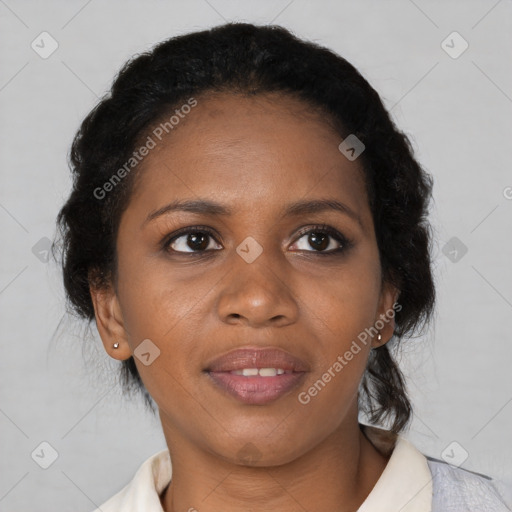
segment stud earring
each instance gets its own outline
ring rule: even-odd
[[[113,348],[116,349],[119,347],[119,343],[117,342],[113,344]]]
[[[377,341],[380,343],[382,340],[382,336],[380,331],[379,330],[377,337]]]

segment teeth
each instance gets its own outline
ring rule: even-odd
[[[262,369],[254,368],[245,368],[241,370],[234,370],[229,373],[236,375],[249,376],[255,376],[270,377],[278,375],[281,375],[285,373],[293,373],[290,371],[286,371],[280,368],[260,368]]]

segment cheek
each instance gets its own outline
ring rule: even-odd
[[[300,415],[301,423],[305,432],[318,432],[319,429],[326,434],[336,428],[347,416],[350,410],[356,411],[359,386],[366,367],[372,339],[364,330],[372,325],[372,309],[375,303],[366,296],[352,293],[349,299],[338,300],[337,307],[324,311],[321,322],[318,322],[317,330],[322,324],[324,335],[319,338],[316,363],[312,372],[296,396],[295,408]],[[332,297],[328,304],[336,303],[336,297]]]
[[[130,261],[120,262],[119,268],[120,284],[119,291],[120,303],[128,341],[141,378],[146,388],[157,404],[162,405],[163,401],[171,399],[180,403],[181,398],[187,398],[186,389],[191,388],[187,383],[189,373],[198,369],[190,363],[195,360],[195,352],[197,332],[194,326],[200,326],[205,317],[201,310],[201,291],[183,282],[183,272],[181,278],[169,269],[165,270],[161,264],[146,263],[142,265],[135,265]],[[188,406],[185,399],[182,406]]]
[[[186,279],[187,272],[166,263],[164,257],[157,255],[150,257],[133,253],[128,257],[120,258],[119,265],[119,294],[123,317],[129,336],[135,347],[142,339],[149,338],[162,343],[167,343],[177,340],[176,333],[185,324],[193,320],[201,306],[201,299],[211,287],[206,281],[200,284],[200,280],[192,279]]]
[[[378,306],[380,286],[380,270],[372,256],[362,256],[349,265],[341,266],[331,273],[330,279],[325,281],[323,288],[317,287],[311,288],[307,300],[308,315],[312,332],[316,333],[317,346],[315,351],[316,363],[313,372],[301,390],[304,398],[298,397],[298,403],[310,410],[312,415],[321,414],[321,410],[330,407],[334,416],[346,414],[346,409],[356,397],[360,381],[365,370],[370,349],[372,331],[368,330],[375,323]]]
[[[358,385],[366,366],[367,359],[371,346],[371,332],[369,328],[374,324],[377,305],[376,286],[371,278],[346,279],[342,277],[331,284],[330,293],[314,294],[310,297],[310,305],[315,308],[316,314],[310,316],[311,330],[316,333],[317,346],[315,352],[316,363],[307,385],[311,385],[312,380],[318,381],[317,388],[322,396],[321,401],[328,401],[331,397],[341,403],[357,390]],[[315,391],[311,389],[311,397],[316,396]]]
[[[305,287],[301,295],[305,301],[309,313],[305,312],[315,323],[315,331],[324,333],[324,338],[330,341],[323,348],[329,353],[328,347],[333,347],[337,350],[342,350],[347,341],[354,339],[362,332],[373,324],[377,318],[380,290],[380,268],[374,264],[373,260],[366,262],[362,260],[355,263],[348,264],[332,270],[320,287],[316,281],[316,287],[312,281]]]

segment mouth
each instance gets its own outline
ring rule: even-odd
[[[300,385],[309,368],[305,362],[285,351],[275,348],[256,348],[248,347],[229,352],[209,363],[204,371],[208,374],[213,385],[218,389],[241,402],[252,405],[264,405],[272,402],[282,397]]]

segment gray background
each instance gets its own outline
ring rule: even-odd
[[[69,191],[70,179],[66,160],[71,140],[81,120],[108,88],[115,73],[129,57],[168,37],[232,20],[282,24],[300,35],[330,47],[352,62],[380,93],[398,125],[411,136],[418,158],[435,179],[432,219],[435,229],[434,261],[439,299],[435,326],[423,336],[406,344],[402,360],[416,412],[408,437],[423,453],[440,458],[449,444],[448,454],[461,460],[468,453],[462,466],[499,478],[508,500],[512,502],[512,408],[511,349],[512,275],[510,268],[512,241],[512,177],[511,168],[512,74],[510,66],[512,35],[512,1],[331,1],[279,0],[254,2],[217,0],[167,1],[30,1],[0,0],[0,99],[1,181],[0,210],[1,244],[0,301],[1,354],[0,363],[0,511],[42,510],[88,512],[119,490],[147,457],[166,446],[157,420],[146,414],[139,402],[122,398],[115,380],[115,364],[104,353],[95,329],[84,351],[80,326],[65,314],[60,272],[52,262],[45,264],[45,249],[55,233],[54,220]],[[45,60],[30,47],[42,31],[48,31],[60,46]],[[470,44],[467,50],[455,59],[446,53],[441,43],[455,30]],[[30,456],[36,450],[39,463],[50,462],[50,449],[38,445],[49,442],[59,457],[45,470]],[[453,37],[446,42],[458,54],[462,43]]]

